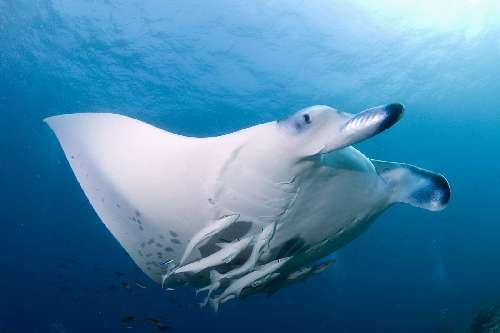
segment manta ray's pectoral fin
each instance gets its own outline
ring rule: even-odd
[[[181,190],[186,187],[184,168],[175,165],[192,165],[190,154],[185,153],[199,141],[169,133],[139,121],[120,115],[104,113],[100,114],[85,113],[56,116],[44,119],[58,138],[70,165],[78,181],[98,216],[135,262],[147,275],[160,284],[164,275],[162,261],[179,258],[184,247],[182,243],[184,235],[188,234],[187,223],[179,223],[189,216],[182,216],[181,210],[175,210],[182,205],[169,204],[173,202],[189,203],[191,192]],[[185,211],[194,211],[192,207]]]
[[[441,210],[445,208],[450,198],[451,193],[449,185],[445,177],[439,174],[407,164],[375,160],[371,160],[381,178],[387,183],[390,188],[391,194],[390,199],[391,203],[398,202],[406,203],[413,206],[433,211]]]

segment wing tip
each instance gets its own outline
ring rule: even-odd
[[[130,118],[128,117],[120,114],[109,112],[96,112],[98,113],[90,112],[82,113],[72,113],[49,116],[41,120],[49,125],[55,121],[64,119],[73,118],[73,119],[80,118],[86,118],[105,117],[126,118]]]

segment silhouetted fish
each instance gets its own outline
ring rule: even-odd
[[[160,325],[161,323],[162,322],[158,319],[154,318],[146,318],[145,321],[152,324],[156,325]]]
[[[136,320],[136,317],[132,315],[129,315],[124,317],[120,320],[124,323],[128,323],[132,322]]]
[[[69,263],[73,264],[77,261],[76,260],[72,258],[68,258],[67,261]]]
[[[172,327],[168,325],[164,324],[160,324],[162,325],[158,325],[158,330],[161,331],[168,331],[172,329]]]

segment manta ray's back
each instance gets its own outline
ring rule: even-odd
[[[52,117],[45,120],[57,136],[74,173],[91,204],[103,222],[142,270],[158,283],[161,279],[161,273],[166,268],[164,264],[173,258],[180,258],[186,243],[194,232],[200,228],[200,223],[209,221],[209,217],[205,207],[199,205],[203,196],[203,168],[193,168],[193,163],[197,162],[194,157],[202,139],[189,138],[170,133],[133,119],[113,114],[72,114]]]

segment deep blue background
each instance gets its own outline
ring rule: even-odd
[[[156,331],[152,324],[143,323],[143,317],[164,315],[175,331],[294,332],[435,332],[437,325],[443,325],[462,333],[481,306],[500,300],[500,148],[500,50],[499,7],[492,1],[462,1],[459,8],[451,1],[408,1],[409,6],[391,5],[391,1],[234,1],[0,0],[0,207],[2,212],[0,242],[0,332],[113,332]],[[52,132],[41,122],[44,117],[64,113],[110,111],[128,115],[181,134],[202,136],[219,134],[279,118],[308,105],[327,104],[352,113],[387,102],[403,102],[408,110],[403,120],[391,130],[359,146],[369,157],[411,163],[446,174],[454,192],[448,209],[435,214],[405,206],[392,207],[370,230],[338,253],[338,264],[319,276],[281,291],[273,297],[257,296],[238,302],[228,302],[217,315],[199,309],[192,290],[163,291],[140,273],[94,213],[78,185]],[[120,319],[128,314],[139,317],[134,329],[125,329]],[[149,288],[126,290],[120,284],[138,279]]]

